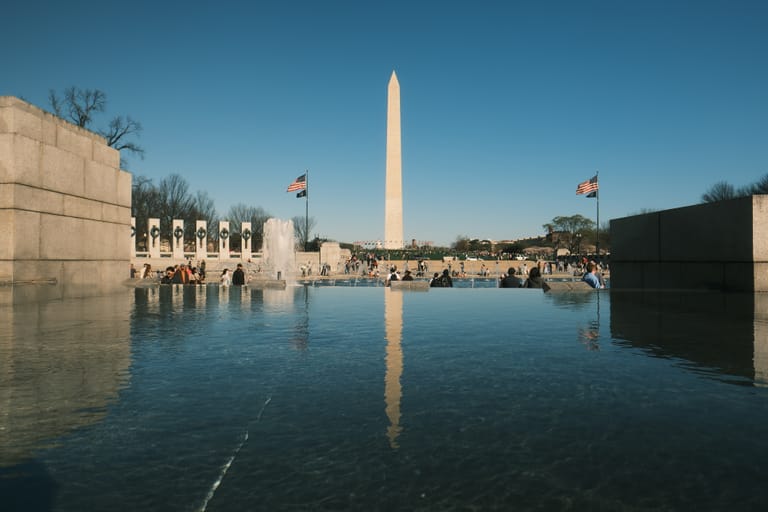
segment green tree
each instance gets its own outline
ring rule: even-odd
[[[543,225],[545,230],[552,230],[549,232],[557,232],[561,235],[560,239],[564,242],[571,253],[577,252],[580,245],[585,242],[585,235],[594,230],[595,222],[579,214],[570,216],[560,216],[553,218],[551,222]]]
[[[521,254],[523,250],[523,246],[517,242],[512,243],[504,245],[499,252],[503,254],[516,255]]]
[[[458,235],[455,242],[452,244],[451,248],[457,252],[466,252],[470,250],[470,240],[468,236],[464,235]]]

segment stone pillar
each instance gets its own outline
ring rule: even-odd
[[[251,222],[242,222],[241,227],[241,261],[250,261],[252,252],[252,248],[253,234],[251,228]]]
[[[147,236],[149,258],[160,258],[160,222],[159,218],[150,218],[148,221],[148,231]]]
[[[335,242],[323,242],[320,247],[320,263],[321,267],[319,271],[322,270],[322,265],[326,264],[330,266],[330,271],[334,273],[339,272],[339,264],[341,260],[341,249],[339,243]]]
[[[135,261],[136,253],[137,234],[136,231],[136,218],[131,216],[131,259]]]
[[[196,245],[196,260],[199,262],[207,258],[207,242],[208,238],[207,229],[207,221],[201,220],[197,220],[196,223],[195,235]]]
[[[230,233],[229,228],[229,221],[219,221],[219,231],[218,235],[219,243],[218,245],[219,249],[219,260],[227,260],[230,258],[229,249],[230,251],[229,238]]]
[[[184,259],[184,220],[174,219],[173,222],[172,236],[171,240],[172,244],[172,257],[175,259]]]
[[[768,295],[764,293],[754,293],[755,304],[754,309],[754,337],[753,362],[755,382],[756,386],[762,387],[766,387],[768,382]]]

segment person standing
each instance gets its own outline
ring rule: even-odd
[[[238,262],[237,267],[232,276],[232,285],[245,285],[246,283],[245,279],[245,275],[242,264]]]
[[[231,274],[229,270],[230,269],[225,268],[222,273],[220,277],[220,285],[223,286],[227,286],[231,285]]]

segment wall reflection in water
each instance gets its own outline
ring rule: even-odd
[[[677,358],[684,360],[681,365],[691,370],[729,382],[744,384],[768,385],[768,294],[729,294],[698,292],[624,292],[612,290],[610,295],[611,305],[611,336],[619,342],[642,349],[658,357]]]
[[[70,298],[64,301],[36,302],[0,307],[0,467],[15,465],[31,457],[34,451],[77,428],[100,421],[105,417],[107,405],[118,397],[119,392],[128,383],[131,358],[130,322],[131,294],[122,293],[99,298]]]
[[[267,288],[258,288],[246,286],[234,286],[224,287],[216,285],[200,286],[178,285],[163,285],[145,288],[135,289],[136,318],[140,323],[143,316],[165,318],[170,314],[192,309],[200,314],[193,321],[207,323],[234,315],[236,310],[254,313],[270,312],[283,313],[298,313],[294,328],[294,337],[292,341],[297,349],[305,349],[308,344],[308,313],[309,303],[307,287]],[[205,314],[216,314],[206,319]],[[200,329],[206,328],[201,324]]]
[[[387,435],[390,445],[394,449],[398,448],[397,438],[401,432],[400,420],[401,414],[400,408],[402,396],[401,379],[403,368],[403,354],[401,345],[403,326],[403,291],[394,292],[389,288],[385,288],[385,321],[386,353],[385,394],[386,414],[389,420],[390,424],[387,430]]]

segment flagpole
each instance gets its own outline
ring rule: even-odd
[[[596,232],[597,236],[596,241],[596,245],[597,261],[599,264],[600,258],[600,249],[599,235],[600,231],[599,216],[599,200],[600,194],[599,189],[600,191],[599,184],[599,170],[597,170],[596,175],[596,180],[598,187],[596,192],[597,224]]]
[[[308,242],[309,238],[308,227],[308,187],[308,168],[305,172],[305,228],[305,232],[304,251],[307,252],[308,250]]]

